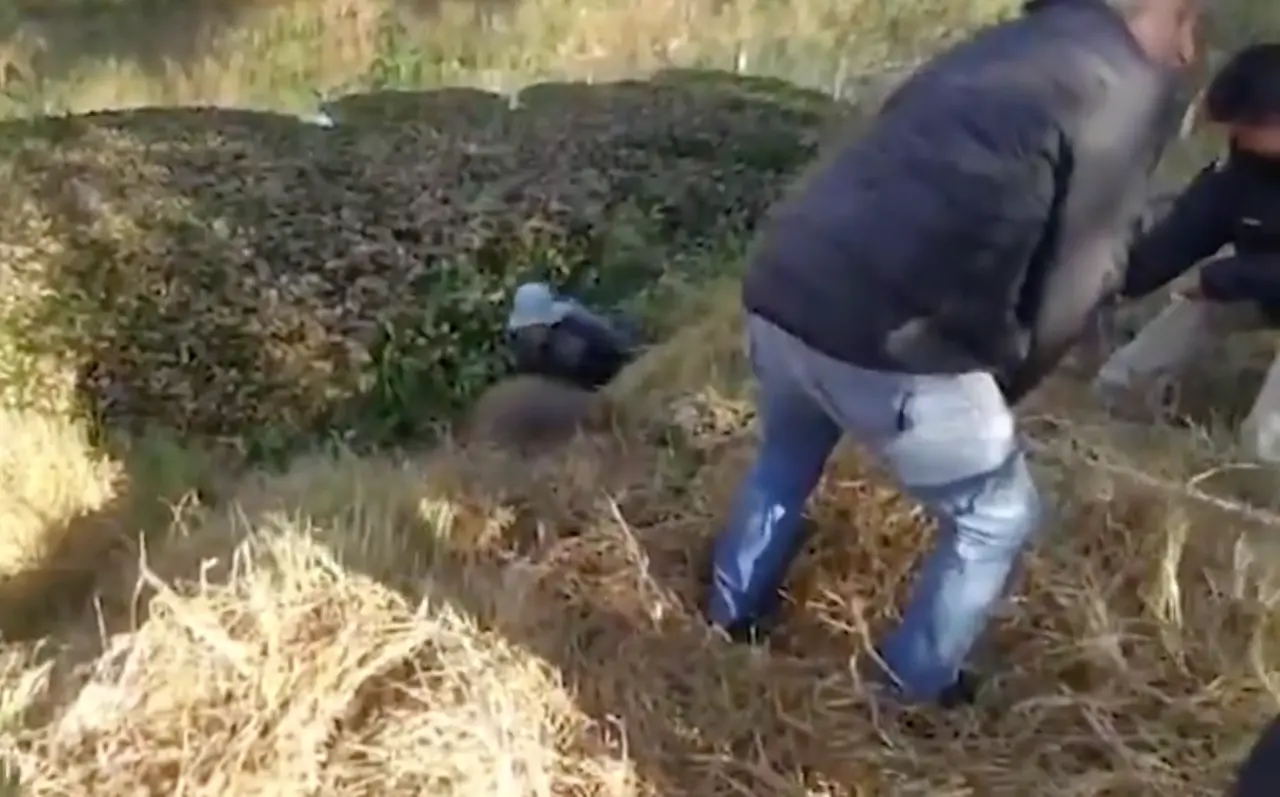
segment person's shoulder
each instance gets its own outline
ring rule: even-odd
[[[1118,95],[1145,91],[1154,98],[1160,73],[1136,50],[1120,23],[1095,9],[1049,0],[1040,7],[1015,18],[984,28],[928,65],[926,82],[948,91],[955,105],[974,107],[1002,104],[1011,110],[1021,107],[1032,117],[1063,119],[1117,100]]]

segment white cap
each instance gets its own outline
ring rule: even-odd
[[[558,323],[573,311],[574,303],[557,300],[554,293],[546,283],[524,283],[516,289],[513,304],[513,308],[507,323],[508,330],[515,330],[536,325],[552,325]]]

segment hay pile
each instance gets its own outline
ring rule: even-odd
[[[532,86],[513,109],[508,98],[467,90],[358,96],[333,103],[340,126],[325,130],[282,115],[222,110],[146,110],[10,123],[0,129],[0,275],[7,288],[0,307],[1,387],[9,400],[82,410],[123,425],[162,425],[184,434],[235,439],[268,450],[320,435],[385,443],[421,433],[470,399],[505,368],[499,333],[511,290],[521,280],[542,276],[603,304],[646,292],[669,271],[696,270],[715,248],[734,244],[813,151],[838,107],[818,95],[699,73],[671,73],[650,82]]]
[[[687,355],[667,347],[635,367],[683,399],[655,422],[679,421],[687,446],[652,446],[640,425],[520,463],[492,454],[449,449],[411,460],[346,456],[300,460],[282,474],[250,473],[226,502],[183,511],[166,539],[153,543],[139,576],[118,573],[102,582],[101,615],[58,638],[78,651],[105,629],[105,653],[78,659],[67,653],[8,677],[10,731],[0,743],[32,794],[567,795],[1105,795],[1181,797],[1218,794],[1277,701],[1268,687],[1280,655],[1273,612],[1274,573],[1245,523],[1084,469],[1045,471],[1059,501],[1057,529],[1030,561],[1023,586],[995,629],[984,656],[998,676],[982,706],[953,714],[892,710],[865,691],[854,666],[872,636],[893,619],[930,533],[920,516],[849,452],[830,471],[815,508],[818,537],[794,576],[786,620],[771,652],[738,649],[707,630],[696,613],[706,547],[751,452],[750,406],[677,379]],[[741,364],[723,350],[714,355],[730,374]]]

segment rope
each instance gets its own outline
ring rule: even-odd
[[[1220,468],[1198,476],[1186,482],[1181,482],[1151,474],[1121,463],[1109,460],[1100,451],[1087,449],[1068,448],[1028,435],[1024,440],[1029,453],[1034,457],[1053,460],[1065,464],[1083,464],[1087,467],[1140,485],[1156,492],[1172,495],[1214,508],[1220,511],[1242,517],[1262,525],[1280,527],[1280,514],[1260,508],[1242,501],[1212,494],[1196,486],[1196,482],[1230,468]],[[1063,419],[1039,415],[1036,419],[1057,424],[1061,429],[1070,425]]]

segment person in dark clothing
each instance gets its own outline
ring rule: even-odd
[[[1225,129],[1229,143],[1229,154],[1203,169],[1136,241],[1132,248],[1122,295],[1135,300],[1156,291],[1207,259],[1193,283],[1130,343],[1119,349],[1101,369],[1094,385],[1107,403],[1117,407],[1136,398],[1142,411],[1162,411],[1161,403],[1186,365],[1203,355],[1218,335],[1280,325],[1280,42],[1250,46],[1234,56],[1212,79],[1204,100],[1206,120]],[[1280,367],[1275,365],[1242,428],[1243,444],[1257,457],[1280,462],[1280,440],[1274,439],[1280,426]],[[1214,257],[1229,247],[1229,254]]]
[[[1236,781],[1229,797],[1273,797],[1280,794],[1280,715],[1269,723],[1251,750],[1249,755],[1238,772]]]
[[[571,299],[557,297],[544,283],[527,283],[517,288],[513,310],[508,320],[508,331],[514,350],[516,371],[521,374],[543,376],[587,390],[596,390],[611,381],[634,356],[634,342],[613,324]]]
[[[710,621],[738,639],[755,639],[775,613],[784,576],[803,543],[803,508],[839,438],[846,432],[877,457],[940,522],[940,536],[898,628],[880,647],[881,677],[898,700],[950,703],[971,700],[977,682],[962,668],[1020,554],[1039,524],[1040,500],[1018,442],[1011,406],[1035,386],[1083,332],[1101,301],[1121,287],[1127,234],[1144,201],[1149,174],[1178,128],[1180,76],[1193,59],[1200,7],[1196,0],[1031,0],[1020,17],[985,29],[924,65],[891,95],[869,129],[816,166],[771,213],[758,234],[743,287],[750,359],[759,384],[760,448],[716,543],[706,609]]]

